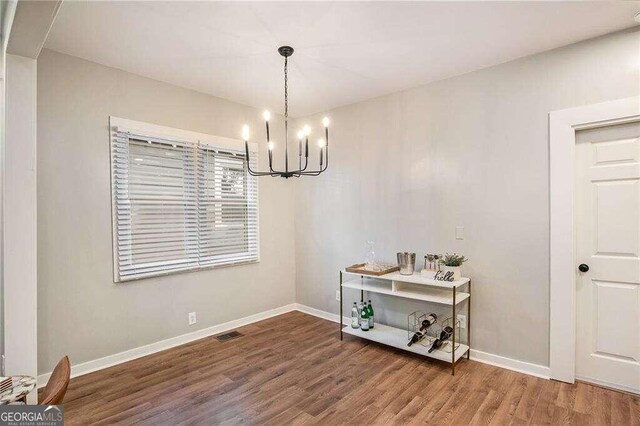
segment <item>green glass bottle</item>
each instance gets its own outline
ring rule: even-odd
[[[370,329],[374,328],[374,312],[371,301],[370,299],[368,302],[367,310],[369,311],[367,312],[369,323],[369,327]]]
[[[369,323],[368,310],[366,306],[363,306],[363,309],[361,310],[360,319],[360,329],[363,331],[368,331],[369,329]]]

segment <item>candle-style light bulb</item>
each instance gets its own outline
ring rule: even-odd
[[[273,151],[273,150],[275,146],[274,142],[273,141],[269,141],[268,143],[268,147],[269,151]]]
[[[324,117],[322,121],[323,126],[326,128],[328,127],[330,122],[328,117]]]
[[[318,145],[320,148],[324,148],[325,146],[325,140],[323,139],[319,139],[318,141]]]
[[[250,136],[249,127],[249,126],[245,124],[242,129],[242,137],[244,141],[248,141]]]
[[[264,120],[268,122],[270,120],[271,116],[269,111],[267,110],[266,109],[263,113],[263,116]]]
[[[309,136],[311,132],[311,129],[309,125],[304,125],[303,130],[303,131],[305,135],[305,136]]]
[[[303,130],[299,130],[297,134],[298,140],[303,140],[305,135]]]

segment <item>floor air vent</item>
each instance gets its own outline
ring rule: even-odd
[[[238,337],[242,337],[244,335],[243,334],[237,331],[233,331],[226,333],[215,336],[217,340],[222,342],[225,341],[233,339]]]

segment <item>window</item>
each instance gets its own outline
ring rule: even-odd
[[[259,261],[258,224],[257,180],[246,172],[244,146],[238,141],[111,118],[112,131],[111,144],[114,251],[114,280],[118,282],[176,272]]]

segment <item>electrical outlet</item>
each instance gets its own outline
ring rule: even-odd
[[[189,325],[193,325],[197,323],[197,321],[196,312],[190,312],[188,315],[188,323]]]
[[[462,329],[466,328],[467,320],[467,319],[466,315],[459,314],[458,313],[457,318],[460,324],[460,328]]]
[[[340,296],[340,291],[338,290],[336,290],[336,297],[335,295],[336,301],[341,301]]]

